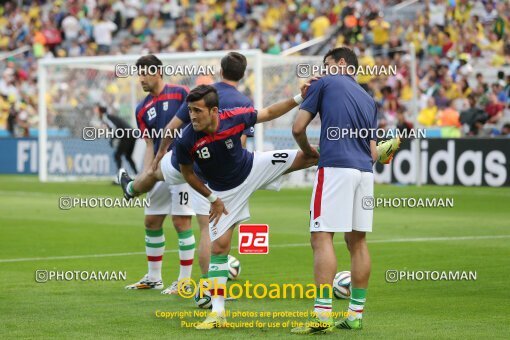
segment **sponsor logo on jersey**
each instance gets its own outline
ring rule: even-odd
[[[163,104],[163,110],[166,111],[168,110],[168,104],[169,106],[168,101],[165,101]]]

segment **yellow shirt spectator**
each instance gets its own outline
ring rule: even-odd
[[[459,90],[457,84],[453,83],[451,83],[448,87],[445,92],[445,97],[451,100],[455,99],[459,97]]]
[[[389,35],[390,25],[388,22],[384,21],[381,19],[377,20],[374,20],[370,21],[369,26],[371,29],[373,33],[373,40],[374,44],[379,45],[383,45],[388,42],[389,38]]]
[[[368,66],[371,70],[374,65],[375,65],[375,61],[373,57],[369,55],[364,55],[358,59],[359,65],[363,67],[364,70],[367,70]],[[357,77],[358,83],[363,84],[368,84],[369,82],[373,77],[369,72],[365,72],[365,74],[359,74]]]
[[[147,20],[147,18],[142,16],[139,16],[135,18],[132,23],[132,28],[136,33],[140,33],[141,30],[145,27]]]
[[[405,84],[407,85],[404,85],[401,91],[400,98],[400,100],[404,101],[408,101],[411,100],[413,95],[411,87],[409,84]]]
[[[437,106],[434,103],[431,107],[431,100],[433,104],[434,99],[432,98],[430,99],[429,100],[429,105],[421,110],[419,114],[417,119],[420,124],[424,126],[431,126],[435,125],[436,119],[436,117],[438,110]]]
[[[454,43],[456,43],[458,40],[459,32],[460,31],[452,26],[448,26],[445,30],[450,36],[451,41]]]
[[[314,38],[321,37],[325,35],[327,30],[330,26],[330,20],[325,16],[319,16],[312,21],[311,26],[312,33]]]
[[[406,34],[406,39],[408,42],[412,42],[414,44],[416,53],[419,53],[423,48],[423,40],[425,40],[425,36],[424,33],[418,30],[414,30],[409,32]]]

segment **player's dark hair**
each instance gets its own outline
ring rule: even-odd
[[[206,105],[210,110],[214,107],[219,107],[219,102],[217,90],[213,86],[207,85],[199,85],[190,91],[186,99],[186,103],[195,102],[203,99]]]
[[[221,59],[221,66],[223,77],[224,79],[232,81],[237,81],[241,80],[244,76],[245,71],[247,66],[247,62],[246,58],[243,54],[236,52],[230,52]]]
[[[328,57],[332,57],[335,61],[336,62],[343,58],[347,64],[347,66],[352,65],[354,66],[357,71],[358,67],[358,60],[356,55],[353,50],[347,47],[339,47],[330,50],[327,52],[323,59],[323,63],[326,63],[325,62]]]
[[[153,66],[154,66],[161,70],[162,68],[163,63],[162,62],[159,58],[152,54],[151,54],[140,57],[136,62],[136,66],[138,70],[141,67],[148,69],[148,67]],[[161,73],[161,77],[163,76]]]

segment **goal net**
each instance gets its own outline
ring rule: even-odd
[[[113,150],[108,139],[85,140],[83,136],[84,128],[103,126],[100,120],[92,110],[97,103],[107,107],[108,112],[119,116],[136,128],[135,113],[136,104],[146,96],[141,87],[136,76],[118,77],[115,71],[116,65],[134,65],[139,55],[118,56],[62,58],[39,61],[38,70],[39,104],[39,132],[38,139],[39,161],[38,173],[41,181],[81,180],[104,178],[113,178],[117,170],[113,158]],[[297,66],[302,63],[320,63],[319,57],[290,57],[265,55],[258,50],[240,51],[246,56],[248,63],[246,74],[239,86],[239,90],[251,98],[256,108],[261,108],[299,93],[299,85],[306,80],[296,76]],[[205,66],[214,69],[214,75],[165,75],[164,80],[168,83],[184,85],[191,89],[199,84],[216,82],[220,80],[220,60],[228,51],[158,54],[164,65],[184,66],[188,65]],[[291,126],[298,109],[294,109],[279,119],[255,126],[255,138],[249,140],[248,148],[252,150],[271,150],[297,147],[292,137]],[[314,143],[318,143],[320,125],[315,120],[307,133]],[[135,162],[141,167],[145,143],[138,141],[135,150]],[[300,183],[302,179],[288,180],[288,182]]]

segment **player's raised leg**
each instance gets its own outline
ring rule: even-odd
[[[121,168],[118,173],[118,180],[121,185],[124,195],[125,199],[130,199],[141,194],[149,192],[154,186],[158,181],[163,181],[164,179],[163,175],[162,175],[160,166],[154,171],[149,168],[146,169],[133,179],[128,175],[125,169]]]
[[[288,170],[285,171],[285,174],[290,173],[294,171],[300,170],[308,168],[317,164],[319,158],[319,154],[316,149],[317,148],[313,148],[311,153],[306,155],[303,151],[299,150],[296,156]]]

